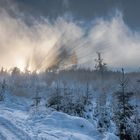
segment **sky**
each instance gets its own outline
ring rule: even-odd
[[[123,67],[129,70],[138,70],[140,66],[139,62],[140,56],[140,15],[139,17],[140,9],[140,0],[0,0],[0,50],[1,48],[0,57],[0,67],[10,68],[16,66],[23,70],[26,68],[33,70],[37,69],[42,70],[51,66],[58,64],[63,61],[61,65],[65,66],[73,52],[76,52],[79,67],[91,68],[94,69],[95,63],[94,59],[97,57],[96,52],[101,52],[104,59],[110,68],[117,69]],[[64,49],[67,55],[64,55]],[[11,61],[9,63],[9,57]]]
[[[107,18],[108,16],[112,16],[117,8],[119,10],[123,13],[125,23],[134,29],[139,29],[140,21],[139,15],[140,11],[140,1],[138,0],[12,0],[14,1],[18,4],[18,8],[23,12],[27,14],[30,14],[37,17],[42,16],[52,19],[56,18],[59,16],[64,16],[69,14],[71,16],[76,20],[81,20],[86,22],[90,22],[95,19],[93,18],[102,17]],[[4,1],[6,0],[1,0]]]

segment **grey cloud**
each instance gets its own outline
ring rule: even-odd
[[[75,52],[77,56],[78,60],[78,66],[88,68],[86,67],[94,68],[95,63],[94,60],[96,57],[96,52],[99,51],[102,53],[104,59],[107,63],[109,67],[119,68],[120,67],[131,68],[135,68],[139,67],[140,51],[140,33],[132,31],[124,22],[123,17],[121,13],[117,14],[110,19],[96,18],[94,25],[90,27],[88,31],[82,27],[76,22],[72,20],[68,20],[62,17],[58,17],[52,24],[48,18],[43,18],[42,21],[38,21],[33,20],[34,24],[31,26],[27,25],[25,21],[20,17],[14,17],[10,15],[7,11],[3,10],[0,14],[0,61],[1,67],[9,68],[16,66],[22,69],[22,70],[28,66],[28,69],[34,70],[36,69],[43,70],[53,65],[56,65],[58,60],[62,60],[64,57],[67,61],[67,57],[61,55],[65,53],[61,50],[62,48],[68,51],[68,56],[73,52]]]

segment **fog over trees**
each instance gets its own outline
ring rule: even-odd
[[[96,65],[94,70],[77,68],[75,63],[75,65],[63,70],[55,67],[50,68],[43,72],[38,73],[37,71],[31,72],[27,70],[25,72],[21,72],[19,68],[15,67],[9,72],[2,68],[0,72],[0,102],[5,102],[6,98],[8,98],[8,95],[22,98],[26,98],[30,101],[30,105],[28,109],[33,111],[36,113],[41,110],[42,106],[53,111],[63,112],[70,115],[84,118],[90,121],[91,123],[96,122],[96,129],[102,134],[108,132],[112,132],[122,140],[138,140],[140,137],[140,116],[139,112],[140,100],[140,81],[140,72],[136,72],[126,73],[124,69],[117,71],[113,71],[109,70],[107,65],[102,58],[101,53],[97,53]],[[76,63],[76,59],[73,53],[74,58],[72,62]]]

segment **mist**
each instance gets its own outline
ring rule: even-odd
[[[42,17],[40,21],[33,18],[30,18],[32,24],[30,25],[25,21],[26,17],[24,14],[24,18],[17,16],[13,16],[3,9],[1,9],[0,16],[0,67],[4,67],[5,69],[9,69],[13,67],[18,67],[23,71],[26,69],[33,71],[35,70],[42,71],[53,66],[61,65],[63,67],[71,65],[71,63],[69,60],[72,56],[73,53],[75,53],[77,58],[77,65],[78,67],[94,69],[95,63],[95,59],[97,56],[96,52],[101,52],[102,56],[104,60],[107,64],[109,68],[116,69],[123,67],[129,70],[135,69],[139,69],[140,49],[140,33],[132,30],[126,25],[123,19],[123,14],[117,11],[115,15],[110,18],[105,19],[100,17],[100,18],[93,19],[91,26],[87,29],[80,25],[80,21],[69,20],[68,17],[59,17],[55,20],[53,22],[49,20],[49,18]]]

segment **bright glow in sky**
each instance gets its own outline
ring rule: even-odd
[[[88,31],[80,26],[75,22],[73,20],[69,21],[62,17],[57,18],[55,22],[51,23],[47,18],[40,22],[36,21],[33,26],[29,26],[20,18],[10,16],[5,10],[0,12],[0,66],[9,69],[16,66],[20,68],[23,72],[24,68],[32,70],[43,70],[57,63],[60,58],[58,57],[64,57],[59,55],[61,50],[59,49],[62,47],[70,51],[75,51],[78,59],[78,65],[85,67],[94,68],[95,63],[94,59],[97,57],[96,52],[99,51],[101,52],[105,61],[109,67],[118,68],[124,67],[130,69],[139,68],[140,52],[140,33],[132,31],[128,26],[124,23],[122,14],[118,12],[109,20],[105,20],[101,18],[95,20],[95,24]]]

